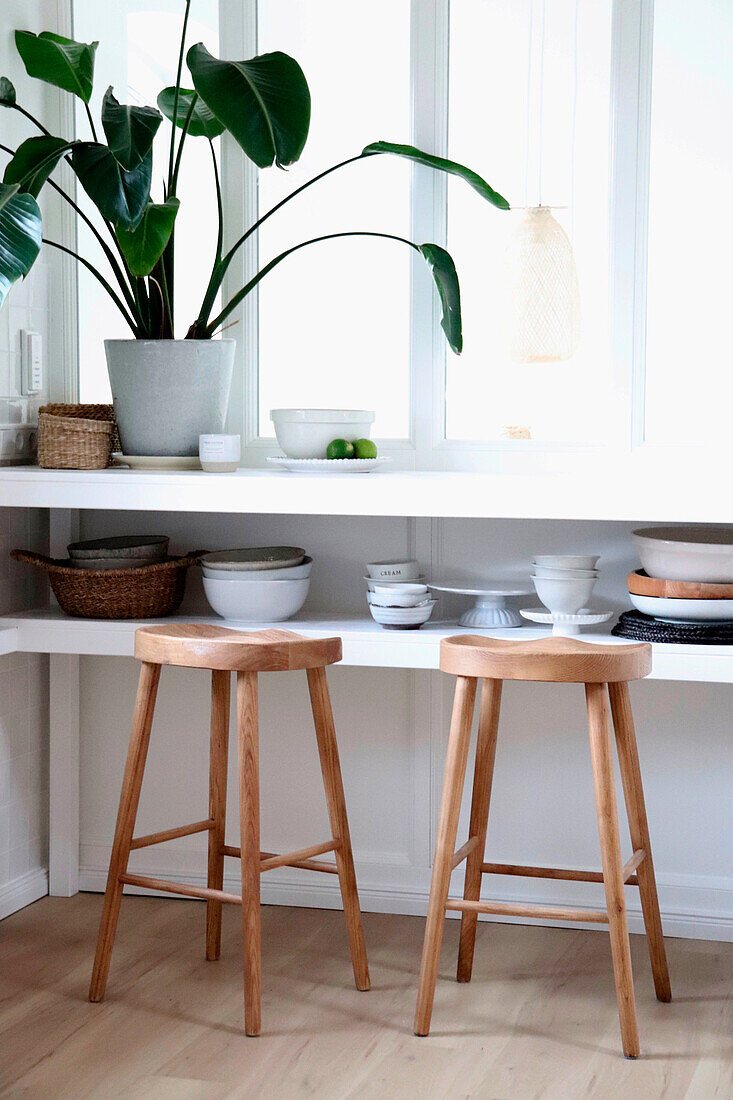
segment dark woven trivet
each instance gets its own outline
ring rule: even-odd
[[[612,631],[613,635],[639,641],[681,643],[720,644],[733,644],[733,622],[701,623],[673,623],[661,621],[634,610],[623,613]]]

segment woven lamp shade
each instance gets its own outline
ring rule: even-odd
[[[537,207],[528,209],[507,247],[509,354],[513,362],[534,363],[567,360],[576,352],[580,338],[580,303],[577,272],[570,241],[563,229],[553,216],[549,207]]]

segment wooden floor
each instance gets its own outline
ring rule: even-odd
[[[72,899],[44,899],[0,923],[0,1096],[51,1099],[71,1097],[138,1098],[348,1098],[576,1098],[729,1100],[733,1095],[733,944],[675,939],[667,941],[674,1000],[669,1006],[655,1002],[644,940],[631,937],[643,1057],[633,1063],[621,1057],[608,937],[602,932],[480,923],[472,984],[459,986],[454,980],[458,921],[447,922],[431,1037],[417,1040],[411,1031],[424,920],[418,918],[364,915],[373,990],[364,994],[354,990],[342,917],[340,912],[274,907],[263,908],[263,1035],[253,1040],[243,1036],[239,910],[225,905],[222,960],[207,963],[204,958],[204,905],[193,901],[128,897],[123,903],[106,1002],[92,1005],[86,999],[102,897],[82,894]]]

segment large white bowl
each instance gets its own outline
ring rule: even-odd
[[[275,409],[270,412],[278,442],[286,457],[297,459],[325,459],[328,445],[334,438],[344,438],[351,442],[361,438],[369,438],[375,412],[366,410],[320,409]]]
[[[733,529],[718,527],[656,527],[636,530],[631,536],[638,550],[642,565],[649,576],[662,579],[704,582],[733,582]]]
[[[258,583],[239,583],[228,580],[220,580],[204,576],[203,584],[206,597],[213,610],[223,618],[231,621],[264,623],[285,621],[297,613],[302,607],[308,595],[310,578],[291,580],[262,580]]]
[[[720,621],[733,622],[733,600],[723,599],[692,599],[655,597],[629,593],[629,598],[636,609],[642,613],[664,621],[679,622],[701,622]]]
[[[596,583],[596,578],[549,578],[533,577],[533,582],[538,595],[542,603],[552,612],[572,614],[587,606]]]
[[[272,581],[304,579],[310,576],[313,560],[311,556],[306,556],[301,564],[280,569],[250,570],[225,570],[218,568],[212,568],[202,561],[201,566],[204,577],[220,580],[225,583],[258,583],[264,580]]]

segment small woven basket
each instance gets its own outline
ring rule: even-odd
[[[97,404],[49,404],[39,408],[38,465],[43,468],[64,469],[103,469],[110,465],[112,452],[120,447],[112,406]]]
[[[138,568],[103,570],[81,569],[69,565],[67,560],[56,560],[37,553],[15,549],[11,555],[15,560],[39,567],[48,573],[52,590],[62,610],[69,615],[76,617],[113,620],[158,618],[173,614],[180,606],[184,593],[187,568],[200,560],[203,550]]]

